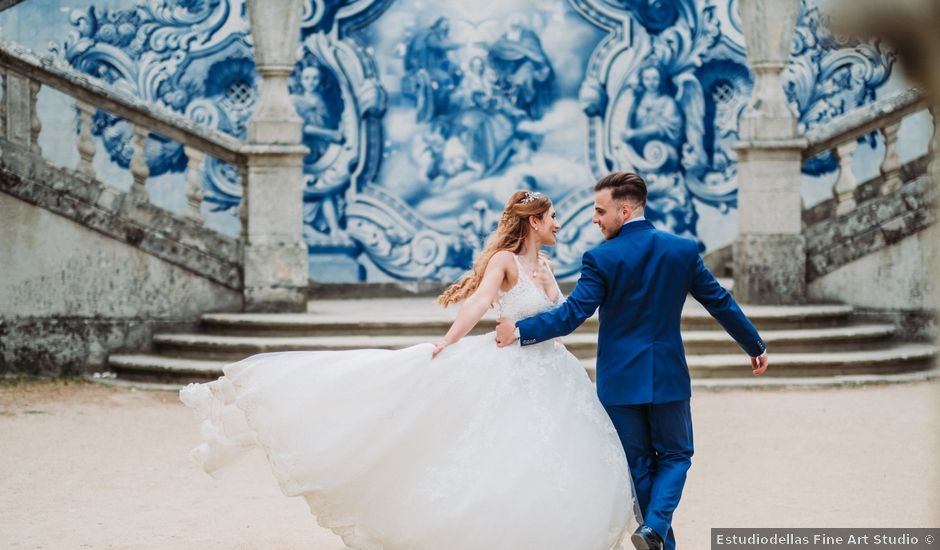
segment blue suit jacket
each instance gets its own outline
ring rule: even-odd
[[[766,348],[758,333],[733,299],[704,265],[694,241],[656,230],[649,221],[637,221],[623,225],[618,235],[584,254],[580,279],[571,294],[562,305],[550,311],[517,322],[523,346],[571,333],[600,307],[600,322],[597,361],[597,389],[600,400],[604,405],[617,405],[670,402],[690,398],[691,383],[680,331],[681,313],[688,293],[698,300],[750,356],[760,356]]]

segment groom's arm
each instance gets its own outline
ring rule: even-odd
[[[581,275],[573,291],[563,304],[553,310],[515,322],[519,332],[520,345],[533,344],[571,333],[595,312],[606,296],[606,282],[591,251],[583,254]]]
[[[743,350],[751,357],[758,357],[765,353],[766,347],[756,329],[727,290],[722,287],[704,264],[701,258],[696,251],[690,292],[736,341]]]

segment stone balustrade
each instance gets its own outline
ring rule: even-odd
[[[0,11],[3,11],[7,9],[11,8],[25,0],[0,0]]]
[[[151,133],[159,134],[183,144],[188,158],[187,191],[188,206],[186,216],[195,220],[200,220],[201,194],[200,173],[205,156],[212,156],[238,167],[244,184],[244,174],[248,161],[244,142],[223,133],[200,126],[175,112],[116,91],[105,82],[77,71],[57,60],[41,57],[18,45],[0,41],[0,74],[3,98],[0,108],[0,137],[37,155],[42,154],[38,141],[41,129],[36,103],[38,93],[42,86],[48,86],[76,100],[79,127],[76,146],[80,157],[75,170],[90,178],[98,178],[93,164],[96,148],[92,134],[92,118],[96,110],[102,110],[127,120],[133,127],[133,155],[130,168],[133,178],[130,196],[137,201],[146,201],[145,185],[149,175],[143,146]]]
[[[936,113],[927,96],[919,89],[913,88],[870,104],[848,113],[823,126],[805,133],[807,143],[803,151],[803,160],[808,159],[830,150],[838,161],[838,175],[833,185],[832,193],[835,200],[835,216],[842,216],[850,213],[858,207],[857,196],[860,183],[852,172],[851,165],[858,140],[872,132],[878,132],[884,137],[885,153],[879,168],[884,180],[880,187],[881,195],[890,195],[900,190],[903,180],[897,148],[898,131],[903,119],[912,114],[929,109],[934,118],[934,138],[930,143],[929,154],[934,156],[938,130]]]
[[[116,191],[100,194],[108,209],[119,208],[124,216],[130,218],[153,209],[146,192],[149,169],[144,151],[149,135],[156,134],[182,144],[187,158],[185,218],[202,226],[202,171],[206,157],[213,157],[236,167],[241,177],[243,197],[238,209],[241,222],[240,257],[244,272],[244,308],[251,311],[299,311],[306,307],[305,289],[307,284],[306,251],[301,239],[301,160],[308,150],[299,143],[299,129],[295,139],[273,143],[269,140],[244,141],[198,124],[175,112],[120,92],[105,82],[75,70],[59,60],[39,56],[16,44],[0,40],[0,138],[6,141],[5,149],[15,149],[16,153],[42,157],[39,138],[42,129],[37,110],[37,95],[44,85],[75,99],[78,115],[77,150],[79,159],[75,171],[78,176],[93,180],[99,179],[94,166],[96,148],[92,133],[92,120],[96,111],[101,110],[126,120],[133,128],[130,170],[134,181],[128,194]],[[272,206],[272,199],[282,202],[286,192],[296,191],[296,214],[286,221]],[[0,151],[0,155],[6,156],[13,151]]]

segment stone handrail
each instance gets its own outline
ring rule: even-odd
[[[23,47],[8,41],[0,40],[0,67],[39,84],[51,87],[79,101],[109,112],[147,130],[198,149],[207,154],[233,164],[244,164],[243,141],[226,134],[198,125],[189,119],[160,105],[154,105],[135,97],[114,90],[112,85],[74,69],[60,60],[49,57],[41,57]]]
[[[244,308],[253,311],[303,311],[306,307],[305,291],[308,278],[305,245],[302,238],[302,159],[309,151],[301,142],[301,121],[294,112],[286,83],[295,50],[289,46],[299,38],[300,0],[284,0],[275,6],[285,17],[259,17],[258,9],[250,10],[257,66],[261,77],[261,100],[248,123],[248,140],[242,140],[200,125],[174,111],[132,96],[116,86],[75,70],[60,59],[42,57],[15,43],[0,40],[0,137],[6,142],[0,153],[5,165],[20,167],[20,178],[31,178],[29,166],[45,163],[39,141],[42,126],[37,109],[37,97],[42,86],[48,86],[75,100],[78,113],[77,167],[65,169],[78,178],[61,178],[63,182],[85,180],[107,186],[96,174],[93,162],[97,149],[92,133],[93,116],[100,109],[126,121],[133,132],[129,137],[132,184],[129,192],[100,193],[120,216],[140,226],[160,231],[153,220],[173,217],[177,228],[198,226],[196,233],[205,234],[203,211],[203,166],[207,156],[233,165],[239,172],[243,194],[237,209],[241,232],[237,246],[243,278]],[[145,184],[151,175],[144,150],[152,133],[181,144],[187,160],[185,183],[186,207],[181,217],[150,203]],[[286,23],[295,37],[291,40],[283,41]],[[284,197],[297,196],[297,201],[284,201]],[[179,242],[188,242],[185,234]]]
[[[25,0],[0,0],[0,11],[3,11],[12,7],[24,1]]]
[[[151,131],[181,143],[188,159],[186,217],[201,222],[202,185],[200,177],[203,161],[207,155],[235,165],[244,176],[250,150],[244,142],[221,132],[200,126],[182,115],[115,90],[108,83],[78,71],[57,59],[39,56],[25,48],[9,41],[0,41],[0,69],[3,79],[3,101],[0,105],[0,134],[5,138],[38,154],[42,154],[38,141],[41,125],[37,112],[36,99],[41,86],[45,85],[75,99],[79,113],[79,127],[77,147],[79,155],[77,171],[92,178],[96,177],[93,162],[96,151],[91,132],[92,115],[100,109],[127,120],[135,130],[132,142],[134,152],[130,167],[133,178],[131,196],[146,203],[145,183],[150,173],[142,151]],[[245,219],[244,208],[239,208],[244,232]]]
[[[934,136],[930,144],[930,153],[933,154],[939,136],[936,112],[929,97],[920,89],[912,88],[842,115],[824,126],[808,131],[805,135],[806,145],[801,152],[804,160],[831,150],[838,163],[838,176],[833,186],[833,197],[836,202],[835,215],[844,215],[857,208],[856,191],[860,183],[850,169],[858,139],[870,133],[877,131],[881,133],[885,142],[885,152],[880,168],[885,183],[881,186],[881,195],[893,194],[903,185],[902,168],[897,149],[898,132],[903,119],[909,115],[928,109],[934,117]]]
[[[41,86],[45,85],[75,99],[79,114],[77,150],[79,154],[77,172],[96,178],[93,162],[96,150],[91,132],[92,118],[96,110],[101,109],[128,121],[133,127],[132,145],[134,152],[130,165],[133,182],[130,193],[135,200],[147,203],[145,186],[150,171],[143,153],[146,140],[151,132],[182,144],[187,158],[187,206],[183,217],[202,223],[201,204],[203,198],[201,176],[203,161],[207,155],[236,166],[241,175],[244,195],[248,186],[248,167],[253,157],[306,154],[306,148],[299,145],[258,144],[248,143],[219,131],[201,126],[176,112],[116,90],[106,82],[76,70],[58,59],[40,56],[13,42],[0,39],[0,75],[2,79],[3,100],[0,104],[0,136],[41,155],[38,139],[41,127],[36,107],[36,99]],[[243,200],[238,207],[243,237],[247,230],[247,203]]]

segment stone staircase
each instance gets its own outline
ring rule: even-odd
[[[190,382],[208,381],[220,376],[223,365],[257,353],[296,350],[398,349],[419,343],[436,341],[447,331],[457,311],[437,308],[432,298],[321,299],[309,302],[307,314],[252,314],[210,313],[202,316],[199,332],[155,334],[152,353],[111,355],[108,362],[118,382],[171,389]],[[925,379],[935,376],[931,368],[937,352],[935,346],[900,341],[892,323],[855,322],[852,307],[841,305],[767,306],[742,306],[763,335],[771,355],[771,369],[761,378],[751,376],[746,356],[703,307],[690,298],[682,316],[683,336],[694,386],[704,388],[783,386],[821,386]],[[596,315],[562,341],[582,362],[593,379],[598,319]],[[491,311],[472,333],[479,334],[493,330],[495,317]]]

